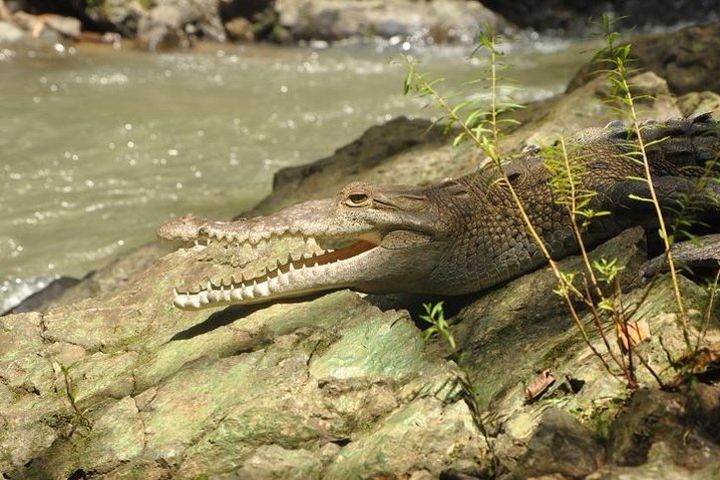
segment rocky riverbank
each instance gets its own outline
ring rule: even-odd
[[[188,47],[199,40],[219,42],[227,41],[293,43],[301,41],[330,42],[348,39],[382,38],[397,42],[408,40],[419,43],[474,42],[480,29],[491,27],[507,33],[528,28],[541,32],[550,31],[560,34],[588,35],[588,19],[597,18],[604,12],[629,17],[623,24],[625,28],[674,25],[678,23],[717,20],[720,4],[717,0],[689,1],[665,1],[662,6],[647,0],[605,2],[601,3],[551,0],[540,2],[519,2],[451,0],[393,0],[389,1],[359,0],[106,0],[86,1],[8,0],[5,8],[0,8],[0,42],[17,41],[25,36],[44,37],[49,40],[63,38],[119,44],[121,38],[132,39],[136,47],[152,51]]]
[[[637,391],[607,372],[573,325],[564,306],[552,292],[555,282],[551,272],[544,268],[487,293],[451,300],[446,305],[459,351],[451,352],[441,338],[425,343],[416,322],[422,299],[358,295],[347,290],[297,302],[244,308],[189,312],[177,310],[170,303],[173,284],[191,268],[193,250],[165,253],[155,243],[117,261],[65,291],[51,306],[0,318],[0,471],[8,478],[320,478],[457,479],[480,478],[716,478],[720,473],[720,385],[711,368],[691,382],[663,392],[648,371],[639,367]],[[420,120],[397,119],[374,128],[327,159],[277,174],[273,193],[248,215],[267,213],[297,201],[328,196],[349,181],[423,184],[466,173],[479,163],[477,150],[451,147],[452,140]],[[617,257],[625,267],[621,278],[624,305],[639,304],[649,332],[637,348],[667,385],[678,379],[674,364],[684,350],[683,335],[675,311],[669,279],[662,276],[646,298],[638,270],[646,257],[641,230],[630,230],[592,252],[594,257]],[[606,79],[587,77],[566,94],[532,105],[517,115],[524,123],[503,141],[506,151],[551,141],[555,135],[615,120]],[[655,99],[641,104],[641,118],[661,119],[720,109],[719,92],[676,90],[684,71],[647,69],[632,79],[637,88]],[[680,283],[690,313],[692,339],[702,323],[707,299],[703,287],[683,277]],[[709,364],[720,347],[720,325],[715,307],[705,338]],[[541,378],[555,379],[548,389],[528,400],[526,390]],[[566,258],[561,266],[569,271],[579,268],[579,258]],[[589,344],[604,352],[602,337],[592,333]],[[615,331],[607,331],[615,355],[619,350]],[[666,37],[668,45],[693,36]]]
[[[478,3],[461,0],[435,0],[427,3],[410,0],[395,0],[388,2],[361,0],[278,0],[272,1],[170,0],[146,1],[108,0],[97,2],[50,2],[38,0],[26,0],[9,3],[4,15],[0,13],[0,41],[17,38],[23,29],[37,38],[46,30],[67,38],[109,42],[117,42],[120,37],[132,39],[138,48],[155,51],[190,46],[198,40],[221,42],[226,41],[292,43],[303,41],[331,42],[339,40],[377,37],[397,41],[409,39],[426,43],[462,42],[471,43],[477,36],[480,26],[490,26],[507,32],[513,27],[504,18]]]

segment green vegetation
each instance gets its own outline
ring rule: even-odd
[[[488,157],[481,168],[495,168],[500,187],[507,190],[529,234],[542,253],[557,280],[556,294],[561,297],[584,341],[610,374],[624,381],[629,388],[638,388],[637,365],[643,365],[661,387],[665,385],[646,357],[635,348],[650,336],[646,321],[637,317],[640,305],[628,306],[623,304],[620,275],[624,268],[616,258],[591,260],[583,235],[595,219],[611,214],[592,208],[597,193],[587,188],[585,157],[577,152],[576,147],[560,136],[554,146],[543,148],[540,154],[552,179],[550,183],[557,204],[565,208],[583,261],[583,270],[570,272],[561,270],[529,216],[523,203],[502,167],[511,156],[501,150],[500,141],[508,128],[518,123],[507,114],[521,106],[502,100],[500,93],[506,79],[500,75],[505,68],[498,33],[491,31],[481,35],[479,45],[472,55],[486,55],[489,63],[486,76],[465,85],[486,88],[490,105],[476,101],[463,101],[455,105],[449,100],[457,95],[442,95],[439,88],[444,79],[427,79],[418,69],[418,62],[407,56],[402,59],[407,72],[403,91],[428,98],[443,112],[437,122],[444,122],[445,130],[460,129],[453,144],[470,142]],[[708,182],[718,181],[716,157],[709,161],[693,193],[682,201],[681,212],[674,212],[673,223],[668,223],[660,204],[653,180],[647,149],[665,138],[648,142],[644,133],[647,126],[639,120],[638,103],[650,99],[646,96],[636,94],[631,83],[630,44],[618,45],[619,34],[613,30],[612,20],[606,15],[601,19],[605,46],[597,55],[605,64],[603,70],[612,86],[609,101],[619,116],[630,124],[626,157],[640,167],[644,175],[628,179],[643,183],[647,196],[630,196],[636,201],[650,203],[657,217],[658,231],[669,270],[673,293],[686,344],[686,359],[677,363],[680,374],[689,373],[681,364],[694,365],[713,311],[718,281],[708,289],[708,305],[703,324],[693,342],[672,248],[676,237],[693,238],[689,232],[696,224],[692,217],[699,196]],[[426,314],[422,318],[433,325],[426,333],[426,339],[441,333],[455,347],[440,304],[425,306]],[[602,341],[602,350],[592,342],[590,328]],[[608,334],[608,328],[614,328],[618,345],[613,345]],[[649,282],[643,302],[655,282]],[[584,319],[586,313],[590,318],[589,325]]]
[[[452,350],[456,350],[456,343],[445,316],[443,305],[444,302],[441,301],[434,304],[430,303],[423,304],[426,313],[419,318],[432,325],[424,331],[424,338],[426,341],[440,334],[446,341]]]

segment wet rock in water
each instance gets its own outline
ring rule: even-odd
[[[162,24],[174,29],[180,29],[184,23],[179,10],[175,6],[169,5],[160,5],[149,10],[149,16],[148,21],[152,24]]]
[[[631,68],[652,71],[666,80],[671,91],[676,94],[683,94],[694,91],[708,91],[720,92],[720,59],[717,54],[720,49],[720,22],[687,27],[675,32],[662,32],[638,36],[631,39]],[[604,69],[608,68],[607,62],[601,56],[594,59],[580,69],[569,83],[567,91],[571,91],[586,83]]]
[[[24,36],[24,31],[14,24],[7,21],[0,21],[0,43],[14,43],[20,41]]]
[[[80,279],[69,277],[61,277],[51,281],[48,285],[24,299],[24,300],[4,313],[0,313],[0,316],[10,314],[37,311],[61,297],[65,291],[81,282]]]
[[[279,17],[279,24],[290,32],[294,39],[311,39],[334,40],[355,37],[365,37],[377,35],[387,38],[398,36],[404,37],[417,36],[438,41],[461,41],[470,42],[475,39],[480,25],[489,24],[500,29],[510,26],[501,16],[490,11],[479,3],[453,0],[437,0],[429,2],[415,2],[404,0],[388,2],[353,0],[348,1],[334,0],[277,0],[274,5]]]
[[[185,47],[189,46],[189,40],[182,28],[183,22],[180,11],[175,7],[168,5],[160,5],[150,10],[149,13],[141,18],[138,24],[137,36],[135,40],[136,47],[141,49],[150,51],[169,50],[184,46]]]
[[[34,38],[40,37],[43,32],[47,30],[51,30],[63,36],[77,40],[81,35],[81,21],[72,17],[68,17],[52,14],[33,15],[22,11],[18,11],[13,15],[13,19],[18,24],[30,32]]]
[[[562,31],[575,34],[587,34],[589,19],[599,19],[603,13],[611,13],[616,18],[623,18],[621,24],[628,29],[640,26],[674,25],[684,22],[705,22],[709,20],[718,20],[718,12],[720,12],[720,2],[715,0],[608,0],[601,2],[592,2],[585,0],[517,0],[510,2],[503,0],[483,0],[483,4],[506,17],[512,22],[522,27],[528,27],[541,31]]]
[[[105,0],[102,11],[102,19],[108,22],[113,26],[112,30],[116,31],[127,37],[133,37],[137,34],[140,21],[142,18],[148,15],[147,9],[137,1],[117,0]],[[90,14],[100,17],[100,12],[92,12],[91,10]]]
[[[708,451],[712,456],[701,469],[715,468],[718,447],[699,437],[683,448],[701,447],[694,453],[676,449],[690,420],[717,417],[717,405],[709,391],[698,402],[678,403],[680,396],[633,399],[624,411],[628,392],[623,382],[608,374],[572,325],[560,300],[551,294],[555,276],[547,269],[539,270],[468,302],[451,329],[460,345],[461,368],[443,357],[442,339],[426,345],[419,330],[404,311],[381,310],[350,291],[339,291],[311,300],[214,311],[179,311],[169,304],[171,285],[187,271],[193,250],[180,250],[164,257],[111,294],[45,312],[14,315],[0,318],[0,397],[3,407],[0,466],[7,478],[65,478],[80,470],[111,476],[176,476],[180,478],[368,478],[381,475],[414,478],[459,478],[471,471],[505,473],[584,475],[600,467],[606,454],[595,438],[606,432],[629,432],[625,437],[612,433],[612,456],[624,464],[634,448],[647,452],[638,468],[651,469],[661,465],[671,471],[689,471]],[[651,359],[665,380],[673,375],[662,349],[674,356],[683,349],[682,333],[673,313],[672,285],[665,277],[646,298],[640,290],[628,291],[622,302],[632,306],[645,297],[637,315],[648,320],[653,336],[636,350]],[[610,241],[591,254],[595,258],[617,256],[631,276],[642,262],[641,231],[636,228]],[[537,369],[552,368],[560,381],[537,401],[526,403],[523,384]],[[681,278],[681,287],[690,310],[705,301],[701,288]],[[564,272],[582,267],[581,259],[573,257],[559,262]],[[714,322],[706,335],[709,343],[720,345],[720,333]],[[648,373],[638,369],[639,384],[651,387],[654,381]],[[601,337],[590,333],[596,349],[603,349]],[[652,438],[649,450],[636,439]],[[699,435],[712,435],[706,427]]]
[[[177,10],[179,14],[181,24],[188,34],[195,34],[214,41],[225,41],[225,33],[219,12],[219,6],[220,0],[157,0],[155,8],[164,7],[168,7]]]
[[[57,15],[43,15],[42,19],[47,27],[51,28],[66,37],[78,40],[81,35],[81,21],[72,17],[65,17]]]
[[[237,17],[225,23],[225,28],[229,37],[233,40],[248,41],[253,41],[255,37],[253,26],[251,22],[245,18],[241,17]]]

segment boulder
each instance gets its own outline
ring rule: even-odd
[[[66,37],[78,40],[81,35],[81,21],[72,17],[67,17],[56,15],[42,15],[41,17],[47,27],[51,28]]]
[[[550,407],[543,412],[535,432],[528,444],[526,454],[520,459],[518,472],[527,478],[557,474],[571,478],[579,478],[587,476],[595,471],[604,463],[605,455],[605,450],[591,430],[584,426],[573,416],[562,410]]]
[[[253,41],[255,38],[255,34],[252,23],[244,17],[237,17],[225,23],[225,29],[228,35],[232,40],[249,41]]]
[[[541,31],[562,31],[573,34],[587,34],[588,29],[593,27],[587,23],[592,19],[599,19],[603,13],[610,13],[616,18],[622,19],[622,25],[627,28],[666,25],[670,26],[690,22],[704,22],[710,20],[718,20],[720,4],[717,0],[609,0],[599,2],[590,2],[586,0],[520,0],[509,2],[502,0],[482,0],[484,5],[521,27],[527,27]]]
[[[671,91],[675,94],[681,95],[690,92],[711,91],[720,93],[720,59],[716,54],[720,46],[720,21],[703,25],[694,25],[671,33],[663,32],[637,36],[631,39],[631,68],[653,72],[666,80]],[[602,53],[580,69],[569,83],[567,91],[571,91],[586,83],[601,70],[609,68],[606,58]]]
[[[12,313],[17,313],[37,311],[47,306],[57,299],[62,296],[65,291],[78,284],[82,280],[63,276],[52,280],[47,286],[27,297],[21,302],[5,312],[1,312],[0,315],[4,315]]]
[[[14,43],[20,41],[24,36],[23,30],[13,23],[6,21],[0,21],[0,44],[9,43]]]
[[[366,37],[375,35],[386,38],[398,36],[407,37],[429,38],[437,42],[455,41],[474,42],[481,25],[490,25],[501,30],[509,25],[502,17],[483,7],[480,3],[455,0],[436,0],[428,2],[415,2],[408,0],[395,0],[388,2],[368,0],[276,0],[275,8],[278,13],[279,24],[290,32],[295,39],[305,39],[338,40],[353,37]]]
[[[160,5],[153,8],[145,15],[140,18],[137,29],[137,35],[135,39],[135,46],[140,49],[149,51],[170,50],[181,47],[185,47],[189,46],[189,39],[183,29],[184,20],[179,9],[171,5]]]
[[[171,8],[178,12],[180,22],[187,33],[195,34],[214,41],[225,41],[225,31],[222,22],[220,18],[219,7],[220,0],[156,0],[156,8]]]
[[[31,32],[32,36],[36,38],[40,37],[45,30],[50,30],[65,37],[77,40],[81,37],[81,22],[76,18],[50,14],[33,15],[22,11],[18,11],[13,15],[13,19],[18,25]]]
[[[650,438],[657,439],[647,456],[627,467],[657,468],[658,457],[667,471],[687,471],[695,467],[714,472],[720,467],[712,430],[699,421],[690,428],[674,397],[645,400],[627,389],[622,377],[609,374],[573,325],[558,297],[552,294],[554,275],[544,268],[486,294],[465,299],[451,329],[460,346],[451,361],[443,338],[426,343],[407,311],[375,307],[372,299],[344,290],[308,300],[210,311],[179,311],[170,305],[172,285],[187,272],[202,249],[198,247],[166,255],[112,293],[41,313],[14,314],[0,318],[0,469],[7,478],[77,478],[85,473],[109,477],[176,478],[433,478],[468,471],[529,475],[579,476],[605,468],[606,458],[625,466],[635,448],[645,448],[636,433],[661,425]],[[626,232],[593,252],[593,258],[616,257],[625,267],[623,305],[641,305],[637,315],[648,320],[650,335],[636,352],[649,357],[665,382],[676,375],[667,362],[682,353],[684,345],[668,278],[661,279],[647,295],[629,281],[644,258],[640,229]],[[526,401],[525,388],[539,370],[550,369],[560,381],[532,403]],[[704,289],[681,278],[681,288],[689,309],[700,309],[706,300]],[[692,404],[697,419],[717,416],[717,403],[710,392]],[[706,334],[707,345],[720,348],[720,325],[713,320]],[[697,437],[702,446],[689,461],[681,439]],[[640,385],[652,389],[656,380],[639,366],[636,373]],[[590,344],[610,362],[598,332],[590,331]],[[578,257],[559,262],[565,272],[583,266]],[[612,354],[620,354],[615,333],[609,333]],[[607,452],[601,441],[608,431],[612,441]]]

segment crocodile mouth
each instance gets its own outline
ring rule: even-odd
[[[263,274],[249,278],[240,273],[218,279],[211,279],[189,291],[174,290],[174,305],[183,309],[194,310],[224,305],[239,304],[243,305],[261,303],[276,299],[307,295],[319,291],[350,286],[351,279],[358,270],[357,266],[362,260],[380,247],[384,236],[373,232],[350,238],[337,238],[303,237],[306,246],[301,253],[290,254],[285,260],[278,260],[275,266],[265,270]],[[237,244],[230,239],[217,235],[199,235],[195,243],[202,245],[218,242],[233,246]],[[260,242],[272,242],[274,238],[267,238]]]

